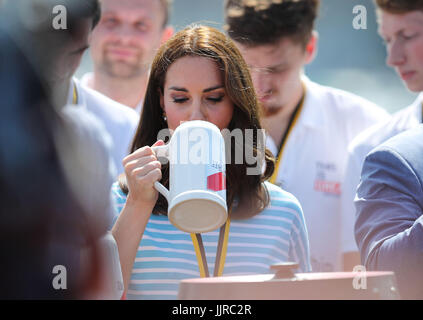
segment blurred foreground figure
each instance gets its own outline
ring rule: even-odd
[[[120,298],[119,291],[108,281],[121,279],[120,269],[114,270],[110,237],[106,233],[109,226],[111,205],[109,196],[111,179],[109,145],[104,127],[92,114],[76,106],[57,107],[53,102],[53,93],[48,85],[48,66],[55,63],[58,56],[57,49],[73,36],[74,29],[58,33],[50,28],[51,23],[40,20],[31,20],[33,9],[28,1],[7,2],[0,15],[0,93],[2,97],[0,124],[0,185],[2,201],[0,229],[0,269],[2,289],[0,297],[6,299],[51,299]],[[37,5],[44,6],[48,1],[37,1]]]
[[[356,138],[350,147],[349,176],[355,176],[359,173],[362,165],[361,181],[358,187],[355,202],[357,213],[355,227],[355,235],[363,262],[369,270],[391,270],[395,272],[402,298],[423,299],[423,133],[422,122],[423,97],[421,93],[416,101],[410,106],[393,115],[390,121],[374,126]],[[387,49],[387,64],[394,68],[409,90],[415,92],[423,92],[423,1],[407,0],[377,0],[380,36],[385,40]],[[353,178],[351,187],[353,191],[358,183],[358,178]],[[384,143],[372,151],[374,147]]]
[[[49,86],[53,89],[56,95],[56,101],[58,105],[74,104],[82,107],[93,114],[103,124],[111,139],[111,145],[110,152],[117,171],[115,177],[123,171],[122,160],[128,154],[129,146],[135,132],[139,117],[135,111],[110,99],[102,94],[80,84],[78,80],[73,76],[79,66],[83,54],[89,46],[92,29],[96,26],[100,18],[100,5],[98,0],[38,0],[32,4],[28,2],[26,5],[36,7],[40,2],[47,5],[38,9],[32,9],[28,12],[39,13],[37,19],[49,17],[46,22],[54,32],[55,37],[61,37],[59,46],[54,48],[48,44],[48,49],[54,49],[57,56],[56,60],[51,60],[45,65],[48,75]],[[61,25],[60,14],[66,17],[66,24]],[[71,32],[71,36],[65,39],[66,31]],[[66,8],[66,11],[59,12],[58,8]],[[50,55],[46,51],[47,59]]]

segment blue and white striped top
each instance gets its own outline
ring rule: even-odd
[[[302,210],[298,200],[291,194],[266,181],[265,185],[268,189],[271,200],[269,206],[259,214],[250,219],[242,220],[231,220],[230,227],[227,252],[223,275],[234,275],[263,274],[270,273],[269,268],[271,264],[290,261],[299,263],[301,272],[311,272],[309,252],[309,244],[306,226]],[[171,224],[166,216],[151,215],[138,249],[133,267],[126,299],[177,299],[179,281],[183,279],[200,277],[197,259],[190,234],[179,230]],[[201,234],[202,235],[209,271],[212,276],[215,260],[219,233],[217,229],[216,231]],[[120,189],[118,183],[114,183],[112,189],[117,213],[115,222],[126,201],[126,196]]]

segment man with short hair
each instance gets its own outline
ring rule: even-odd
[[[397,277],[401,298],[423,299],[423,167],[423,115],[423,95],[420,93],[415,102],[410,106],[394,114],[391,120],[375,126],[364,132],[354,140],[350,147],[349,169],[348,174],[351,178],[348,191],[351,195],[344,204],[344,210],[354,217],[352,205],[353,195],[359,182],[359,175],[362,166],[361,182],[358,187],[355,200],[356,210],[355,237],[360,250],[362,261],[369,270],[394,270]],[[407,0],[376,0],[380,36],[385,40],[387,49],[387,64],[394,68],[409,90],[414,92],[423,92],[423,1]]]
[[[309,234],[313,271],[351,270],[354,265],[359,264],[358,252],[352,230],[349,230],[347,243],[340,243],[344,233],[342,217],[340,213],[340,199],[347,156],[347,145],[360,131],[389,116],[386,111],[362,98],[347,92],[314,83],[302,74],[305,65],[312,62],[317,51],[318,34],[313,30],[319,4],[319,0],[287,0],[281,1],[227,0],[225,5],[226,29],[229,35],[237,44],[251,70],[254,85],[263,107],[263,125],[268,134],[267,146],[277,157],[276,170],[270,181],[279,185],[296,196],[302,204]]]
[[[93,90],[81,85],[77,79],[73,76],[80,63],[83,53],[89,46],[89,40],[92,30],[96,25],[100,18],[100,6],[98,0],[83,0],[83,5],[79,6],[72,0],[56,0],[48,2],[54,5],[64,5],[67,9],[67,24],[69,29],[75,29],[74,35],[71,39],[63,40],[63,46],[60,47],[59,58],[55,64],[51,66],[49,77],[50,84],[56,94],[56,103],[59,105],[73,104],[82,106],[92,113],[96,118],[100,120],[111,137],[112,143],[111,155],[118,174],[123,172],[122,160],[128,153],[131,142],[138,124],[139,116],[135,111],[120,104]],[[61,30],[57,30],[57,35],[60,35]]]
[[[93,31],[90,50],[94,65],[94,72],[85,74],[82,79],[82,83],[116,101],[132,108],[140,114],[147,84],[150,65],[160,44],[166,41],[173,34],[173,29],[168,25],[170,6],[170,0],[101,0],[102,8],[102,16],[98,25]]]

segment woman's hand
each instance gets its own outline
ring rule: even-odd
[[[123,164],[127,181],[129,192],[128,191],[127,203],[136,206],[146,206],[146,205],[154,207],[158,197],[158,193],[154,187],[154,183],[162,178],[161,171],[161,165],[151,147],[145,146],[135,151],[123,159]],[[163,141],[159,139],[153,146],[165,145]]]
[[[161,179],[161,165],[151,147],[146,146],[137,150],[123,159],[123,163],[129,191],[126,202],[116,222],[112,229],[112,233],[117,243],[125,289],[125,293],[128,290],[130,278],[138,247],[143,235],[150,216],[158,197],[158,193],[154,187],[154,183]],[[163,141],[159,140],[153,146],[165,145]]]

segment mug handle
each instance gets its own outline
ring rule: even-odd
[[[167,145],[157,146],[155,146],[151,147],[153,151],[156,155],[157,158],[159,156],[168,158],[169,160],[169,144],[165,144]],[[169,203],[169,190],[159,182],[157,180],[154,184],[155,189],[163,195]]]

